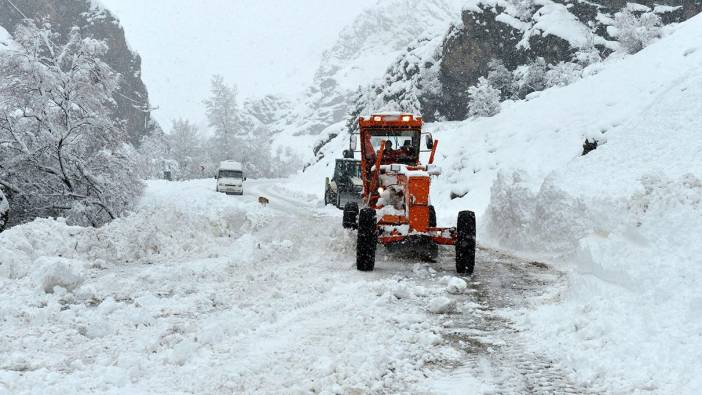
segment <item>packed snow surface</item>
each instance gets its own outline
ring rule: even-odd
[[[355,393],[412,391],[423,388],[431,366],[448,361],[458,362],[459,353],[442,339],[441,317],[431,314],[438,296],[455,311],[463,305],[447,296],[443,285],[432,279],[437,273],[425,263],[378,263],[377,271],[370,274],[355,271],[353,233],[342,228],[339,210],[321,207],[320,197],[279,190],[280,181],[247,181],[247,194],[239,198],[216,193],[214,179],[186,182],[151,181],[137,212],[98,229],[72,227],[59,220],[41,219],[0,233],[0,393],[309,393]],[[272,202],[265,207],[257,204],[257,195],[264,195]]]

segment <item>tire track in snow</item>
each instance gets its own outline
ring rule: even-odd
[[[456,297],[463,308],[460,314],[445,316],[443,336],[446,342],[464,354],[464,361],[458,364],[454,361],[436,361],[428,369],[447,371],[449,375],[465,372],[484,381],[489,381],[491,389],[485,392],[499,394],[594,394],[599,392],[578,385],[571,378],[571,373],[557,362],[545,356],[529,351],[521,338],[520,331],[509,318],[502,313],[511,309],[527,307],[531,303],[544,303],[549,293],[565,286],[565,275],[542,263],[527,261],[491,249],[482,249],[478,252],[475,275],[466,279],[469,287],[466,293]],[[394,256],[379,247],[376,269],[368,279],[369,281],[396,276],[404,277],[417,285],[436,289],[439,278],[446,275],[455,276],[455,255],[451,248],[442,248],[439,261],[429,265],[437,273],[428,275],[414,273],[408,266],[418,262]],[[323,221],[321,212],[310,204],[306,204],[286,195],[272,182],[258,183],[253,191],[270,198],[272,206],[293,215],[313,216],[315,221]]]
[[[553,291],[563,289],[566,281],[565,274],[551,268],[543,263],[523,260],[497,251],[482,248],[478,251],[475,274],[471,278],[467,278],[468,290],[457,298],[462,309],[457,315],[448,316],[444,324],[444,338],[457,349],[464,353],[465,361],[461,366],[446,366],[442,369],[448,379],[462,375],[490,383],[484,393],[505,394],[598,394],[598,390],[578,385],[572,378],[572,373],[552,359],[529,350],[521,337],[519,328],[504,314],[512,309],[528,307],[531,303],[544,303],[555,297]],[[454,254],[445,249],[439,262],[433,265],[435,269],[452,275]]]

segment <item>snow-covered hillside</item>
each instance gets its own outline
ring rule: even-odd
[[[482,214],[480,240],[512,250],[552,257],[571,271],[571,285],[560,295],[561,303],[522,313],[522,326],[533,335],[533,346],[550,352],[556,359],[569,361],[584,382],[600,382],[615,392],[651,391],[658,393],[694,393],[700,386],[696,351],[702,348],[702,292],[699,288],[702,250],[697,240],[702,236],[702,119],[702,75],[698,72],[702,66],[702,16],[681,24],[675,32],[636,55],[607,62],[600,72],[568,87],[547,90],[525,102],[509,103],[497,117],[459,123],[438,123],[429,127],[440,140],[440,162],[445,172],[437,181],[433,202],[449,215],[466,206]],[[597,139],[601,145],[587,156],[581,156],[584,139]],[[467,194],[463,199],[450,200],[450,193]]]

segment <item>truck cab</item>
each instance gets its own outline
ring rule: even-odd
[[[240,162],[232,161],[222,161],[219,166],[215,178],[217,180],[216,191],[228,194],[229,195],[243,195],[243,183],[246,179],[243,172],[243,167]]]
[[[325,205],[332,204],[341,210],[349,202],[360,201],[363,190],[361,175],[361,161],[350,158],[338,158],[335,163],[335,168],[333,176],[331,180],[327,177],[325,181]]]

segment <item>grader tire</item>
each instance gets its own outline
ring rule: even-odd
[[[358,227],[356,260],[357,266],[357,270],[362,271],[373,271],[375,263],[375,259],[377,243],[377,226],[375,209],[365,208],[360,211]]]
[[[463,211],[458,213],[457,228],[457,239],[455,247],[456,257],[456,269],[458,273],[471,275],[474,271],[475,263],[476,241],[476,224],[474,211]]]

